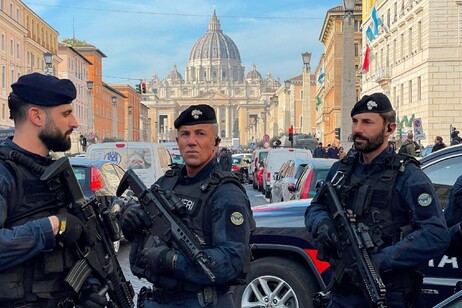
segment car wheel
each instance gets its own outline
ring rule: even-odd
[[[235,304],[239,307],[295,307],[299,308],[306,307],[313,307],[313,299],[314,291],[312,286],[314,285],[313,278],[303,266],[293,261],[276,257],[266,257],[255,261],[251,263],[250,271],[247,276],[247,284],[233,287],[233,297]]]
[[[120,249],[120,240],[113,242],[113,245],[115,253],[118,254],[118,253]]]

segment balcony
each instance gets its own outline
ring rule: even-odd
[[[391,79],[390,72],[388,68],[379,68],[376,73],[375,76],[375,82],[379,83],[381,87],[383,87],[389,84]]]

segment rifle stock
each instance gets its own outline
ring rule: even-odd
[[[344,274],[349,271],[353,272],[355,276],[359,278],[363,290],[371,303],[377,307],[386,307],[385,297],[386,289],[382,281],[373,264],[369,251],[374,245],[368,232],[368,228],[363,223],[358,223],[355,219],[355,215],[344,208],[339,200],[334,188],[331,182],[326,182],[321,188],[319,194],[321,198],[325,197],[327,207],[336,229],[339,241],[337,249],[339,253],[339,259],[330,259],[329,262],[334,266],[333,276],[337,281],[341,281]]]
[[[215,277],[211,270],[207,267],[208,261],[206,255],[201,248],[201,239],[187,228],[182,221],[172,214],[172,210],[178,207],[181,202],[174,194],[170,194],[163,190],[158,186],[154,184],[149,191],[133,170],[127,170],[117,190],[117,196],[120,196],[129,186],[137,197],[142,207],[149,216],[151,221],[146,230],[150,235],[160,238],[163,242],[167,243],[173,241],[178,249],[187,259],[192,264],[197,264],[207,276],[210,281],[214,281]]]
[[[49,166],[42,175],[41,180],[50,183],[57,180],[62,184],[66,196],[70,196],[71,202],[68,211],[78,217],[84,224],[86,229],[82,237],[84,239],[78,241],[78,251],[81,258],[71,269],[64,280],[77,292],[79,292],[84,282],[91,273],[101,284],[102,288],[99,292],[101,296],[107,292],[111,301],[110,306],[123,308],[128,307],[134,307],[133,296],[134,298],[134,291],[130,282],[126,280],[117,258],[112,241],[118,238],[118,226],[108,208],[101,210],[99,202],[94,197],[86,199],[76,178],[71,165],[67,157],[62,157]]]

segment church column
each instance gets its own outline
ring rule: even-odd
[[[217,119],[218,127],[218,134],[221,138],[221,132],[223,128],[221,120],[222,116],[222,111],[221,106],[216,106]]]
[[[232,137],[232,133],[231,126],[233,121],[231,120],[233,119],[231,110],[231,106],[229,105],[228,105],[224,108],[226,108],[225,125],[226,129],[226,138],[230,138]]]

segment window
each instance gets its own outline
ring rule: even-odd
[[[14,54],[14,44],[13,39],[10,39],[10,55],[13,56]]]
[[[417,99],[418,101],[421,100],[422,95],[421,90],[422,92],[421,81],[421,77],[419,77],[421,76],[417,77]]]
[[[6,67],[4,66],[2,66],[2,89],[5,89],[6,85]]]
[[[413,95],[412,97],[412,80],[410,80],[409,83],[409,103],[412,103],[413,100],[412,99]]]
[[[5,51],[5,34],[2,34],[1,41],[1,50],[4,51]]]
[[[20,46],[18,42],[16,45],[16,56],[18,60],[20,57]]]
[[[404,46],[405,42],[404,37],[404,33],[402,33],[400,37],[400,59],[403,60],[404,60]]]
[[[417,24],[417,46],[418,50],[422,50],[422,27],[421,22],[420,20]]]
[[[412,29],[413,31],[412,27],[411,27],[408,32],[409,33],[408,42],[409,46],[408,47],[408,54],[411,55],[413,54],[412,43],[413,45],[413,40]]]

